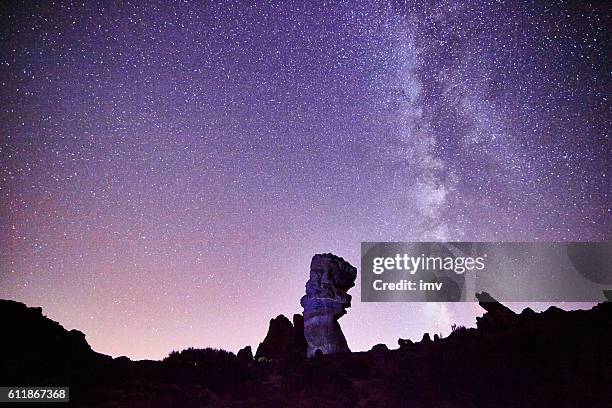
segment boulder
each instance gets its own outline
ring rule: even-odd
[[[413,341],[409,339],[405,339],[399,338],[398,340],[398,344],[400,348],[401,349],[409,347],[413,345],[414,345],[414,343]]]
[[[536,312],[532,309],[528,307],[521,312],[521,317],[526,318],[530,318],[536,316]]]
[[[383,354],[390,350],[388,349],[387,344],[380,343],[373,346],[370,351],[372,353],[379,354]]]

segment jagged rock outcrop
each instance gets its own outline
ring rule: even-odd
[[[253,359],[252,349],[251,346],[246,346],[238,351],[237,356],[238,359],[245,362],[251,362]]]
[[[324,354],[332,354],[350,351],[337,319],[346,314],[346,308],[351,307],[351,297],[347,292],[354,284],[356,277],[356,268],[342,258],[329,253],[327,254],[318,254],[313,257],[311,262],[309,279],[306,284],[306,293],[302,298],[300,303],[304,309],[304,335],[308,344],[307,355],[313,357],[318,349]]]
[[[296,314],[293,317],[293,324],[285,315],[280,315],[270,321],[268,332],[264,340],[260,343],[254,358],[258,361],[261,357],[272,360],[297,360],[306,357],[306,341],[304,337],[304,325],[302,315]]]
[[[30,345],[34,348],[65,359],[80,359],[93,357],[95,353],[86,341],[84,333],[74,329],[68,331],[58,323],[44,316],[40,307],[28,307],[22,303],[9,300],[0,300],[0,320],[2,324],[2,339],[4,346],[0,352],[0,357],[6,353],[6,358],[15,358],[15,354],[11,350]]]
[[[409,339],[405,339],[399,338],[398,340],[398,344],[400,348],[400,349],[409,347],[414,345],[414,343],[413,341]]]
[[[259,345],[255,355],[255,360],[264,357],[270,359],[280,359],[283,355],[286,347],[293,337],[293,326],[287,317],[283,315],[280,315],[270,320],[269,328],[265,338]]]
[[[476,293],[476,297],[479,303],[479,305],[487,311],[482,317],[477,317],[477,327],[483,329],[491,329],[504,328],[510,326],[515,322],[517,317],[516,313],[504,305],[500,303],[487,292],[483,292],[481,293]]]

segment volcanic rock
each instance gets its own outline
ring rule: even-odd
[[[409,339],[405,339],[399,338],[398,340],[398,344],[400,348],[400,349],[409,347],[413,345],[414,345],[413,341]]]
[[[253,360],[253,357],[252,350],[251,346],[246,346],[238,351],[237,356],[238,359],[245,362],[249,362]]]
[[[356,268],[342,258],[329,253],[315,255],[312,259],[310,269],[310,277],[306,284],[306,293],[301,299],[301,304],[304,309],[304,334],[308,344],[307,355],[312,357],[318,349],[324,354],[332,354],[350,351],[337,319],[346,314],[346,308],[351,307],[351,297],[347,292],[354,284],[356,277]]]
[[[288,360],[295,361],[305,358],[306,354],[306,341],[304,337],[304,328],[303,317],[296,313],[293,317],[293,325],[285,315],[280,315],[270,321],[268,333],[257,349],[255,359],[259,361],[261,357],[272,360]]]
[[[75,406],[99,407],[114,406],[150,406],[169,407],[194,406],[235,407],[404,407],[408,398],[412,407],[514,407],[533,406],[612,407],[610,349],[612,342],[612,302],[601,303],[588,310],[562,311],[554,307],[544,312],[527,311],[514,316],[515,322],[503,330],[458,327],[447,337],[423,347],[418,343],[408,349],[384,351],[384,346],[375,346],[370,353],[343,353],[327,356],[317,348],[319,358],[309,359],[291,367],[264,357],[256,362],[244,362],[232,353],[223,350],[190,348],[172,353],[162,361],[132,361],[125,357],[113,358],[94,352],[76,331],[72,334],[57,323],[43,316],[39,308],[28,308],[20,303],[0,300],[0,320],[4,325],[0,337],[4,347],[0,348],[0,383],[45,386],[53,383],[69,386],[71,403]],[[300,314],[293,318],[293,335],[299,336]],[[271,335],[273,340],[277,321],[286,326],[283,318],[276,318]],[[486,302],[488,312],[501,309]],[[412,344],[407,340],[398,344]]]
[[[536,312],[532,309],[528,307],[521,312],[521,317],[524,318],[530,318],[536,316]]]
[[[389,350],[386,344],[380,343],[375,345],[371,348],[370,352],[379,354],[388,352]]]
[[[0,383],[7,384],[36,384],[36,379],[53,377],[59,382],[68,381],[78,377],[78,370],[87,370],[97,363],[109,363],[113,358],[93,351],[87,342],[83,333],[77,330],[67,330],[57,322],[51,320],[44,316],[40,307],[28,307],[24,304],[16,301],[0,299],[0,322],[2,322],[2,332],[0,336]]]
[[[507,307],[499,302],[486,292],[482,292],[480,293],[476,293],[476,297],[479,303],[479,305],[487,311],[482,317],[477,317],[477,327],[483,329],[497,329],[509,327],[517,321],[517,314]]]
[[[286,348],[293,338],[293,325],[285,315],[280,315],[270,320],[269,328],[266,336],[263,341],[259,344],[255,356],[255,360],[264,357],[270,359],[279,359],[283,357]]]
[[[308,345],[304,335],[304,317],[300,314],[293,314],[293,323],[294,331],[293,342],[289,346],[288,351],[291,355],[290,357],[297,359],[302,359],[306,357],[307,353],[307,349]]]

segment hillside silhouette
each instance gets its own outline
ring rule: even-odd
[[[10,385],[71,386],[71,403],[76,406],[107,407],[401,407],[463,407],[576,406],[605,407],[612,406],[609,384],[612,372],[612,302],[601,303],[588,310],[566,311],[553,307],[539,314],[528,308],[517,314],[496,301],[489,294],[479,294],[480,305],[487,311],[477,321],[477,328],[456,327],[446,339],[425,334],[420,342],[398,339],[399,348],[390,350],[384,345],[377,345],[367,352],[351,352],[305,358],[305,344],[297,344],[291,323],[285,316],[271,320],[272,327],[263,343],[263,350],[283,350],[273,358],[263,356],[253,357],[250,348],[241,350],[238,357],[230,352],[212,349],[189,349],[172,353],[161,361],[133,361],[125,357],[114,358],[93,351],[82,333],[75,330],[67,331],[59,324],[45,317],[41,308],[32,308],[14,301],[0,299],[0,320],[3,324],[0,358],[0,383]],[[274,339],[276,331],[283,336]]]

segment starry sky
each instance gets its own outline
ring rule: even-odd
[[[258,343],[265,335],[270,317],[298,312],[312,254],[330,251],[359,266],[360,241],[462,240],[489,241],[608,241],[612,232],[609,33],[610,9],[601,2],[498,1],[314,2],[291,1],[215,2],[2,2],[0,18],[0,296],[42,307],[49,317],[84,332],[95,350],[115,356],[160,358],[176,348],[213,346],[233,350]],[[364,350],[379,342],[395,347],[398,337],[420,339],[423,332],[448,334],[452,322],[473,326],[481,311],[476,304],[361,304],[357,283],[352,307],[340,322],[352,350]]]

